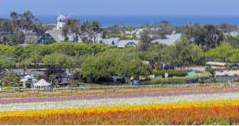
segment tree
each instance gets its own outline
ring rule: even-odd
[[[71,68],[75,65],[74,64],[73,58],[63,54],[57,53],[52,53],[54,54],[47,55],[43,58],[43,62],[44,64],[50,66],[48,67],[52,67],[67,68]]]
[[[128,49],[122,49],[124,50],[118,49],[113,49],[100,53],[95,56],[91,56],[87,58],[81,67],[81,72],[84,78],[88,78],[88,81],[98,82],[100,78],[108,78],[113,76],[117,76],[124,77],[128,78],[132,76],[138,77],[140,75],[145,75],[149,74],[149,72],[146,65],[143,64],[135,50],[133,50],[130,48]]]
[[[220,25],[218,26],[220,29],[221,30],[225,33],[227,33],[235,31],[238,29],[237,25],[234,25],[225,23],[225,24]]]
[[[194,44],[190,44],[190,42],[186,40],[188,39],[182,38],[182,40],[176,43],[176,44],[174,48],[175,50],[172,55],[173,55],[173,59],[172,60],[173,64],[180,66],[190,65],[199,64],[201,63],[203,52],[201,48]]]
[[[238,48],[239,48],[239,36],[235,37],[230,36],[226,36],[225,41],[226,42],[233,46],[233,47]]]
[[[80,21],[75,19],[68,19],[64,22],[66,22],[65,27],[64,25],[62,32],[63,30],[63,35],[64,35],[66,39],[68,35],[69,34],[73,34],[76,38],[80,33],[80,29],[81,25],[80,27]]]
[[[152,45],[146,52],[142,53],[142,56],[144,60],[150,61],[150,62],[153,67],[153,68],[160,67],[157,65],[165,64],[169,64],[177,66],[194,65],[202,64],[204,58],[203,55],[204,54],[202,49],[198,46],[195,44],[189,42],[186,38],[182,38],[182,40],[181,40],[174,45],[169,46],[161,44]]]
[[[160,35],[161,38],[164,38],[166,36],[164,35],[172,34],[175,29],[176,28],[167,21],[161,21],[159,25],[160,30],[158,31]]]
[[[13,60],[10,58],[6,56],[0,56],[0,70],[1,70],[5,68],[10,68],[14,67],[15,64],[14,60]]]
[[[6,40],[12,44],[12,45],[17,44],[21,44],[25,42],[25,36],[26,32],[34,32],[39,35],[40,35],[44,34],[47,29],[47,28],[37,21],[37,20],[33,14],[29,11],[26,11],[21,14],[19,14],[15,12],[11,12],[10,16],[11,18],[11,22],[10,20],[11,25],[9,29],[11,29],[10,31],[11,35]]]
[[[24,11],[26,12],[22,12],[24,13],[20,15],[20,28],[27,30],[31,30],[33,25],[34,25],[34,21],[36,21],[35,17],[34,16],[31,11]]]
[[[16,32],[15,30],[13,34],[11,34],[9,43],[10,45],[23,44],[25,41],[25,34],[21,31],[17,30]]]
[[[223,40],[224,39],[223,32],[222,32],[215,27],[216,26],[210,25],[203,25],[205,26],[197,25],[187,25],[185,28],[184,33],[190,41],[191,42],[195,43],[200,46],[205,50],[210,50],[208,49],[214,48],[220,45],[220,44]]]
[[[83,23],[81,26],[81,30],[83,35],[83,41],[90,42],[96,43],[94,42],[96,42],[96,38],[98,33],[102,32],[101,26],[99,22],[95,21],[90,22],[88,21],[84,22]],[[86,34],[88,35],[84,36],[85,32]]]
[[[173,60],[171,55],[172,54],[171,51],[171,46],[169,46],[161,44],[153,44],[155,45],[151,45],[149,49],[146,51],[141,53],[141,58],[145,60],[150,62],[150,63],[153,68],[157,68],[161,65],[159,64],[167,64],[172,63],[169,61]]]
[[[212,49],[206,52],[206,57],[213,58],[214,60],[226,62],[231,62],[232,60],[235,61],[237,60],[237,57],[238,49],[234,49],[231,45],[227,43],[224,43],[222,44],[218,47],[214,49]]]
[[[17,12],[13,11],[15,12],[11,12],[10,16],[12,21],[12,28],[16,29],[14,31],[18,28],[19,24],[19,20],[18,22],[19,18],[19,16]]]
[[[140,42],[138,47],[139,51],[147,51],[150,46],[152,39],[150,36],[150,34],[148,30],[144,30],[140,35]]]

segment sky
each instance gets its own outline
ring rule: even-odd
[[[22,12],[28,10],[32,11],[36,15],[55,15],[59,14],[78,15],[138,15],[144,15],[142,16],[151,15],[174,16],[178,15],[203,16],[239,16],[239,0],[0,0],[0,15],[8,15],[12,11]]]

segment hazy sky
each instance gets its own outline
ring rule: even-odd
[[[221,16],[239,16],[239,0],[0,0],[0,15],[8,15],[12,11],[20,11],[28,10],[32,11],[36,15],[49,15],[53,14],[55,15],[60,13],[74,15],[90,15],[88,14],[95,15],[186,15]]]

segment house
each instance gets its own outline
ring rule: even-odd
[[[225,35],[229,35],[227,36],[235,37],[239,36],[239,31],[231,31],[233,32],[225,33],[223,34]]]
[[[4,42],[11,36],[11,32],[5,31],[0,31],[0,42]]]
[[[239,74],[239,72],[237,71],[216,71],[215,74],[216,77],[229,76],[238,76]]]
[[[108,45],[117,46],[120,40],[120,38],[109,38],[105,39],[102,39],[99,43],[105,44]]]
[[[30,31],[25,31],[24,33],[25,37],[25,41],[24,39],[25,43],[25,44],[29,44],[36,43],[38,39],[39,36],[38,36],[36,32]]]
[[[46,33],[50,34],[53,38],[55,41],[60,42],[65,41],[65,36],[64,38],[63,34],[61,30],[57,30],[57,28],[53,28],[52,30],[48,30]]]
[[[161,39],[157,39],[152,41],[152,43],[158,43],[162,44],[171,45],[175,44],[175,42],[179,41],[181,38],[182,34],[180,33],[174,33],[170,35],[166,35],[165,38]]]
[[[50,42],[54,42],[56,40],[48,33],[46,33],[42,35],[38,38],[37,43],[38,44],[46,44]]]
[[[118,48],[133,47],[135,47],[139,44],[139,40],[120,40],[117,45]]]
[[[47,44],[47,43],[55,41],[53,37],[48,33],[40,34],[35,33],[37,32],[27,31],[29,32],[25,32],[25,44]]]
[[[98,43],[114,46],[119,48],[132,47],[136,47],[138,45],[139,41],[140,40],[120,40],[120,38],[106,38],[108,39],[103,39]]]
[[[206,71],[206,67],[204,66],[188,66],[186,67],[182,67],[176,68],[176,70],[180,70],[189,71],[201,72],[205,72]]]
[[[230,83],[228,82],[233,82],[237,81],[238,83],[239,79],[239,71],[237,70],[217,70],[219,71],[215,71],[215,76],[214,74],[216,81],[221,82],[225,82]]]
[[[139,29],[135,29],[134,32],[135,35],[137,39],[140,39],[141,35],[141,33],[145,30],[142,28],[137,28]]]
[[[95,37],[93,39],[95,40],[91,40],[98,43],[100,43],[103,39],[103,33],[97,33],[93,36]]]

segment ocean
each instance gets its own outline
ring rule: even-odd
[[[190,23],[209,24],[221,24],[226,23],[230,24],[239,25],[239,15],[238,17],[222,16],[70,16],[70,18],[74,18],[78,19],[82,21],[87,21],[85,20],[91,21],[96,20],[100,22],[103,27],[107,27],[116,25],[127,26],[139,27],[148,24],[158,24],[162,21],[169,21],[171,24],[176,25],[178,26],[183,25]],[[37,16],[37,17],[41,22],[46,23],[55,23],[56,21],[57,16]]]

